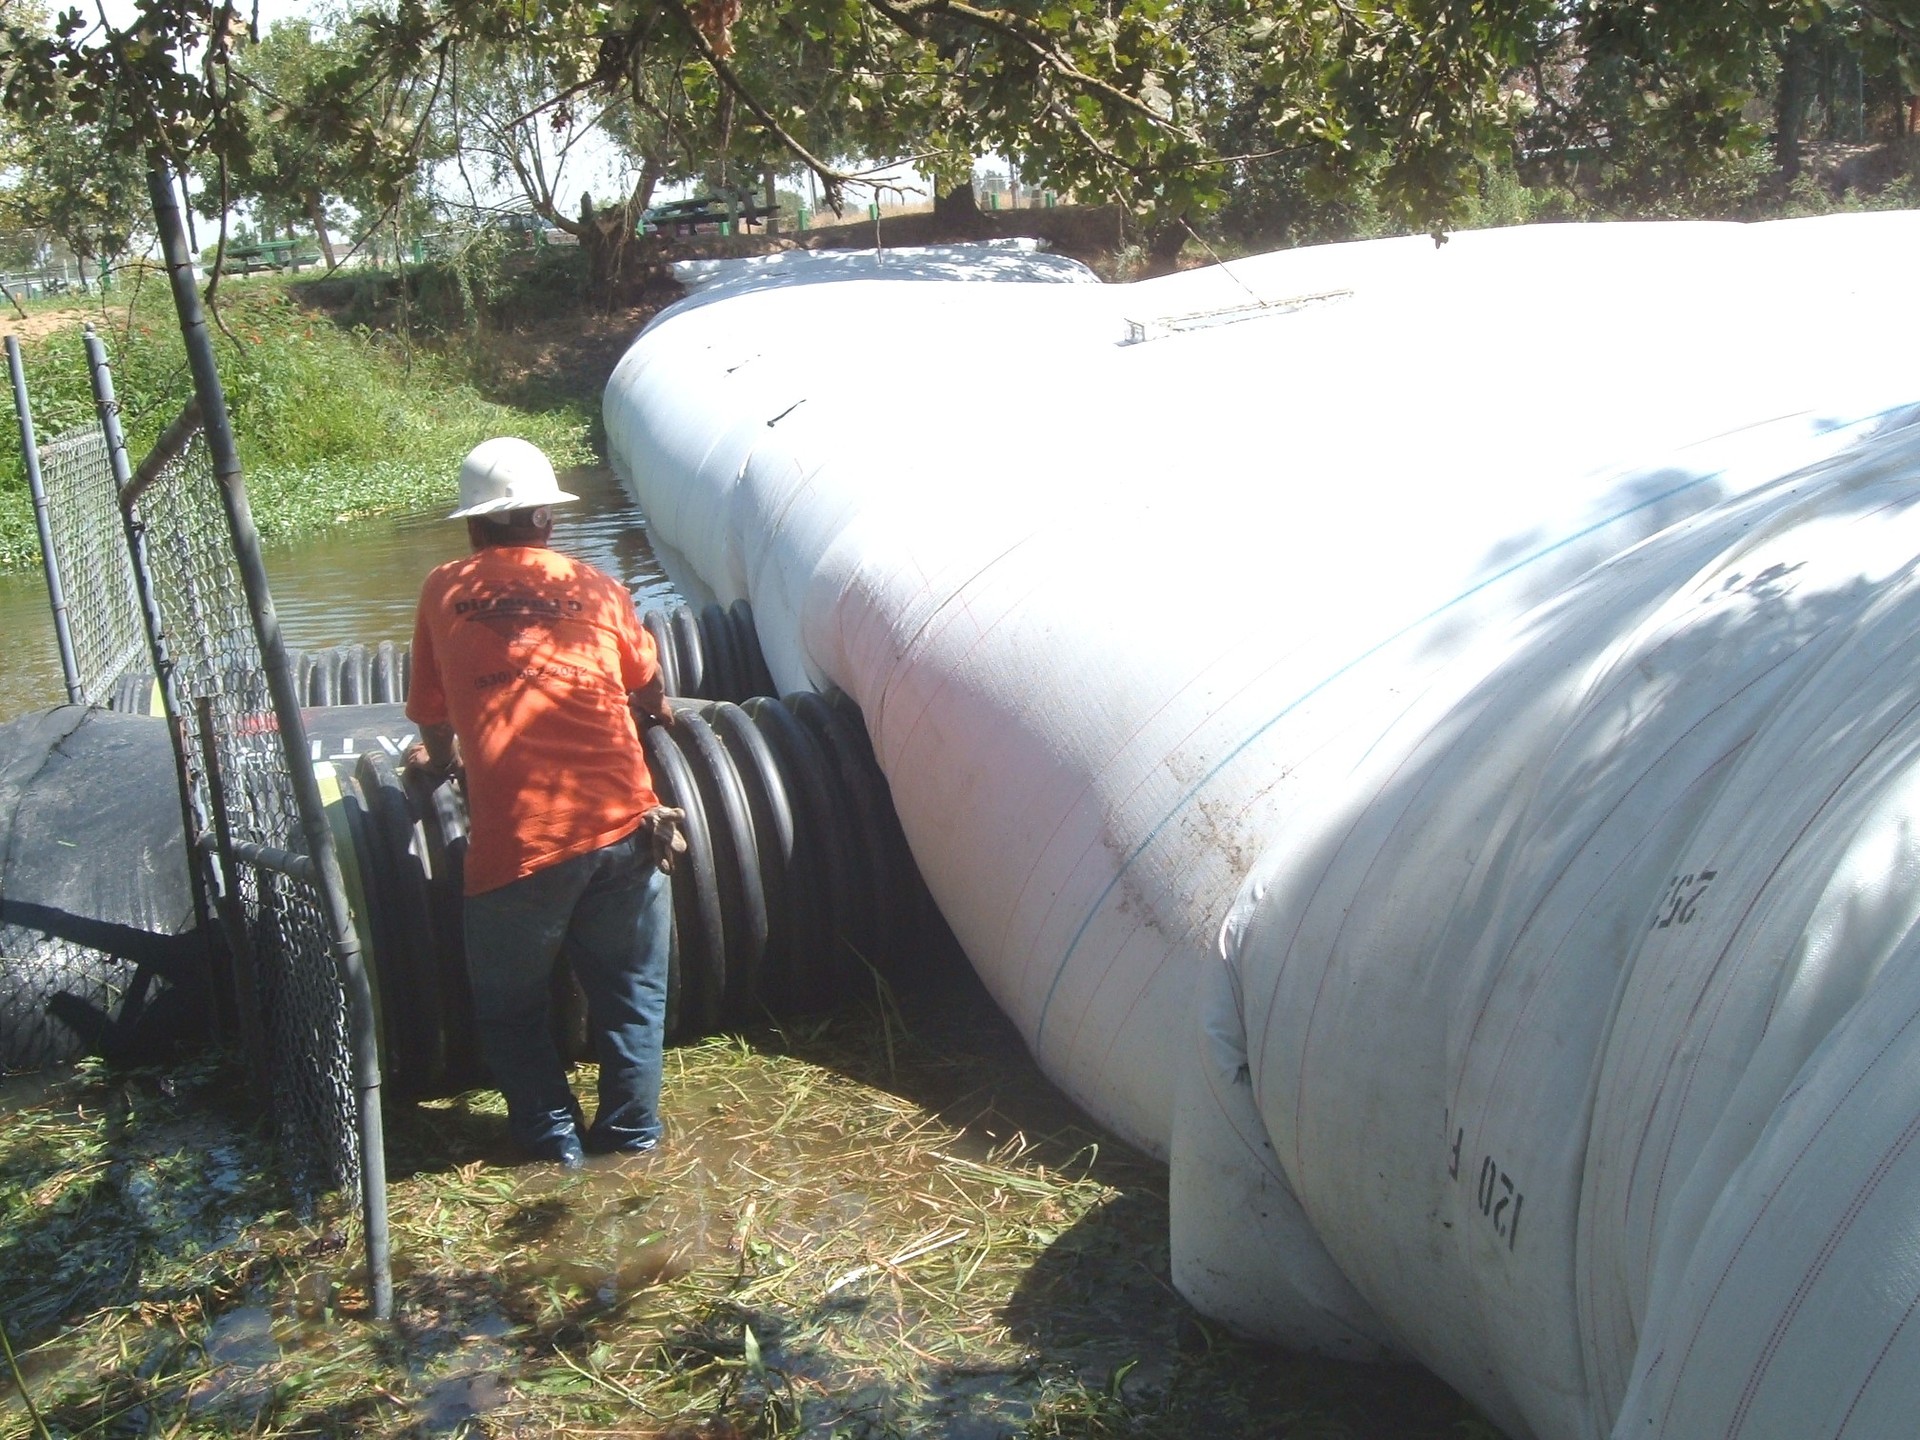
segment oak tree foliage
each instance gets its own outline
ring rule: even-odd
[[[83,126],[105,151],[225,167],[228,182],[310,208],[315,188],[363,208],[394,204],[424,164],[477,139],[510,171],[527,152],[514,126],[599,127],[622,139],[638,162],[637,196],[664,178],[811,168],[831,204],[846,194],[862,156],[909,159],[942,190],[964,182],[983,153],[1005,156],[1030,183],[1124,205],[1153,229],[1200,221],[1264,167],[1311,192],[1365,183],[1395,220],[1445,230],[1493,165],[1543,162],[1690,165],[1780,141],[1793,46],[1815,31],[1911,91],[1920,47],[1920,0],[1321,0],[369,0],[323,40],[257,33],[253,12],[228,0],[136,0],[136,20],[121,30],[76,7],[40,22],[17,5],[0,11],[0,99],[27,123]],[[533,177],[529,193],[557,224],[585,224],[565,196]]]

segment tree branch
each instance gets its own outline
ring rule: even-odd
[[[725,86],[743,102],[756,118],[783,146],[815,172],[830,195],[835,195],[851,178],[812,154],[796,137],[792,136],[745,85],[730,65],[719,56],[706,36],[694,21],[683,0],[663,0],[664,7],[673,12],[685,27],[696,48]]]
[[[950,16],[1019,43],[1049,69],[1081,90],[1094,94],[1189,141],[1199,141],[1192,132],[1117,85],[1081,70],[1053,45],[1045,32],[1007,11],[982,9],[963,0],[867,0],[868,4],[914,38],[923,38],[926,19],[941,15]]]

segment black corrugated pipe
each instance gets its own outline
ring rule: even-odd
[[[826,1009],[881,982],[903,979],[940,926],[907,847],[858,711],[845,699],[806,693],[739,704],[680,699],[674,727],[649,726],[643,740],[661,800],[686,810],[689,848],[673,873],[675,936],[669,986],[668,1038],[682,1040],[766,1017]],[[371,968],[380,990],[386,1068],[391,1084],[414,1097],[452,1093],[484,1080],[473,1044],[461,919],[467,812],[457,785],[402,778],[397,752],[409,728],[398,706],[308,711],[308,729],[341,773],[345,825],[370,915]],[[562,969],[556,1025],[563,1051],[584,1059],[581,1003]]]
[[[743,599],[726,608],[711,603],[697,612],[686,606],[647,610],[641,620],[655,640],[669,696],[742,702],[753,697],[774,694],[774,685],[760,647],[750,605]],[[346,644],[315,651],[287,651],[295,692],[304,706],[364,705],[405,702],[411,687],[411,647],[385,640],[375,645]],[[150,672],[123,675],[109,699],[110,708],[135,713],[159,713],[159,704]]]

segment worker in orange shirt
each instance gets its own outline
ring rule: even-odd
[[[457,518],[466,520],[471,552],[430,572],[418,602],[408,714],[421,733],[406,763],[433,778],[462,774],[470,817],[464,908],[467,958],[480,1051],[507,1103],[510,1134],[530,1157],[578,1169],[586,1152],[636,1153],[654,1149],[663,1133],[658,1109],[671,916],[668,870],[684,844],[678,810],[661,805],[652,788],[637,728],[646,722],[674,723],[654,646],[623,586],[597,569],[549,548],[553,507],[578,498],[561,490],[546,455],[526,441],[499,437],[477,446],[461,464]],[[599,1074],[597,1114],[586,1128],[552,1035],[548,984],[557,956],[566,955],[586,996]]]

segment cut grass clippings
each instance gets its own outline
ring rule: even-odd
[[[270,541],[376,515],[406,513],[440,505],[464,452],[488,436],[511,433],[543,446],[558,467],[593,463],[590,402],[551,393],[539,409],[492,400],[481,383],[484,337],[462,337],[430,349],[403,343],[388,331],[342,327],[300,304],[283,281],[261,278],[223,286],[213,339],[257,524]],[[30,335],[21,345],[40,443],[96,421],[80,326],[92,322],[108,350],[130,456],[137,462],[192,393],[183,344],[167,286],[160,275],[135,269],[114,293],[111,304],[72,312],[69,324]],[[16,445],[0,445],[0,570],[36,564],[38,552],[23,463]]]
[[[976,985],[896,1010],[886,1008],[679,1047],[667,1056],[668,1147],[653,1157],[595,1161],[584,1174],[507,1163],[502,1109],[489,1091],[389,1109],[390,1198],[398,1302],[392,1326],[368,1323],[348,1206],[300,1221],[280,1207],[261,1126],[224,1106],[242,1087],[220,1066],[119,1076],[92,1065],[7,1117],[0,1139],[0,1308],[40,1418],[0,1381],[0,1440],[38,1435],[350,1435],[450,1434],[702,1437],[890,1437],[1491,1436],[1469,1408],[1423,1371],[1317,1362],[1238,1342],[1196,1317],[1168,1282],[1165,1170],[1097,1132],[1042,1080]]]

